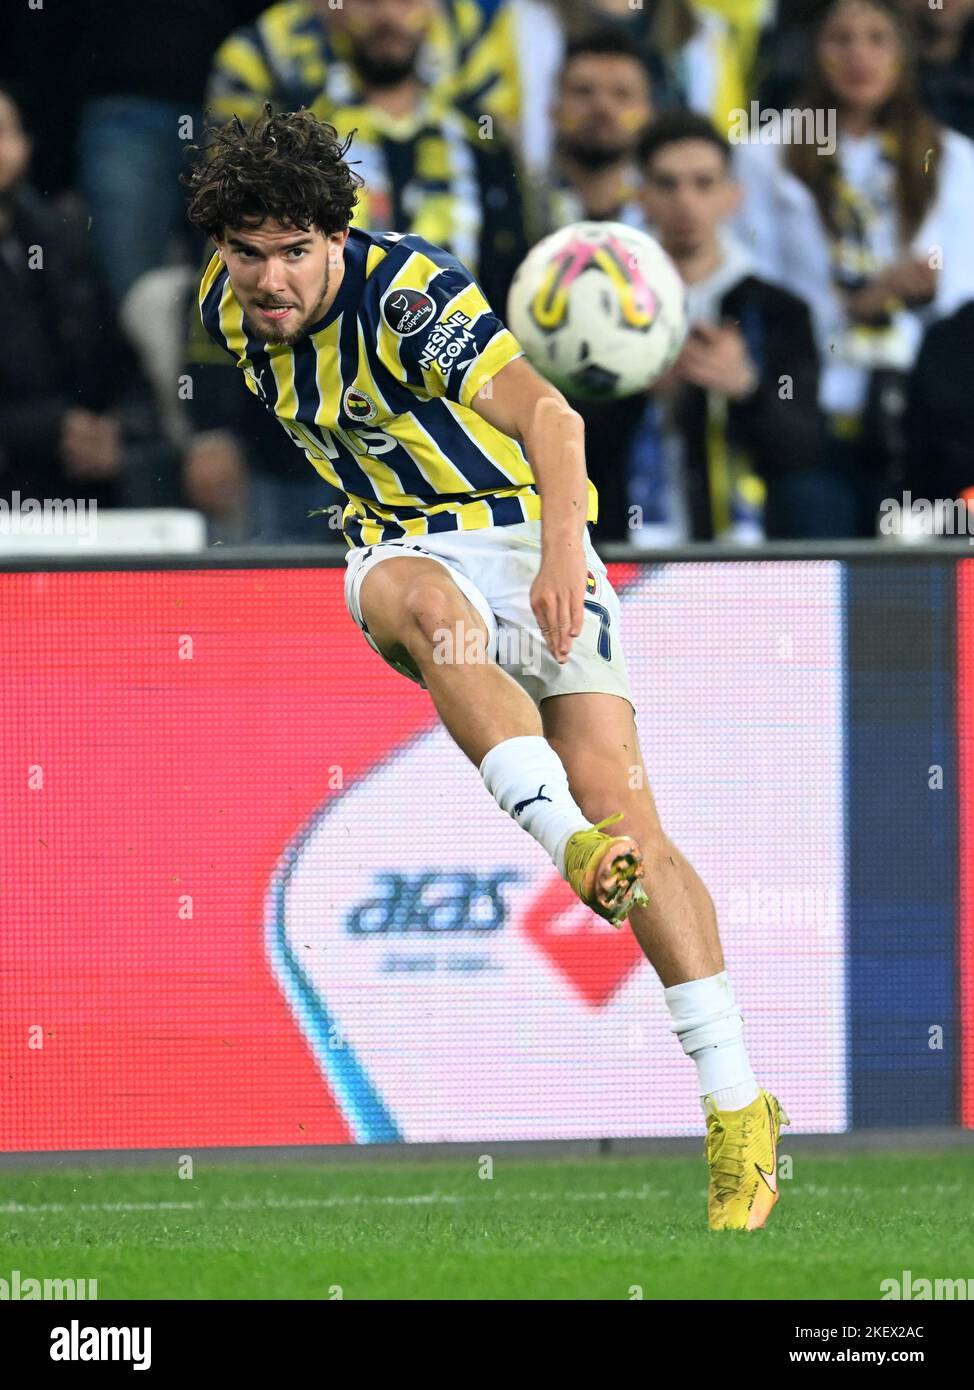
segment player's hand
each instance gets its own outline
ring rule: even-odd
[[[121,430],[117,418],[109,414],[96,414],[83,409],[70,409],[65,414],[62,425],[61,440],[61,456],[66,475],[73,479],[100,480],[110,479],[118,473],[122,464]]]
[[[587,570],[587,562],[580,538],[577,543],[568,543],[545,555],[530,591],[531,608],[549,648],[560,663],[566,661],[571,650],[572,640],[580,634],[582,627]]]
[[[183,486],[189,501],[208,517],[224,519],[242,515],[247,503],[247,469],[240,450],[234,438],[229,432],[216,431],[196,437],[190,444],[183,466]]]

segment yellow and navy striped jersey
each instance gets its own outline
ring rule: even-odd
[[[353,227],[346,242],[344,275],[330,310],[295,345],[270,344],[253,336],[220,257],[215,253],[203,276],[199,307],[205,331],[234,357],[250,388],[273,414],[324,479],[347,494],[342,530],[350,547],[443,531],[475,529],[539,519],[542,503],[523,445],[483,420],[470,406],[476,393],[522,352],[515,338],[492,311],[476,281],[456,258],[416,234],[375,236]],[[597,493],[588,482],[588,521],[597,520]]]
[[[207,92],[207,107],[220,122],[237,115],[245,121],[259,116],[266,100],[277,110],[296,110],[305,105],[321,116],[324,108],[354,104],[361,99],[361,84],[353,66],[349,41],[338,24],[328,25],[325,11],[307,0],[281,0],[261,13],[255,22],[232,33],[216,52]],[[516,74],[505,4],[490,22],[476,0],[439,0],[418,58],[418,76],[437,96],[459,107],[476,122],[485,112],[510,125],[515,118],[517,101]]]

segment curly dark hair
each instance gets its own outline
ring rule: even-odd
[[[306,110],[275,114],[267,102],[262,115],[246,126],[236,115],[223,127],[206,126],[207,144],[190,147],[197,158],[191,170],[180,178],[191,194],[188,210],[189,221],[207,236],[222,237],[226,228],[237,228],[269,218],[304,231],[316,226],[325,236],[347,228],[363,181],[344,160],[353,136],[340,143],[336,129]]]

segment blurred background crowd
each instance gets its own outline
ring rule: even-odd
[[[201,333],[194,302],[205,251],[188,226],[179,175],[204,122],[307,106],[344,134],[357,131],[349,157],[365,182],[354,224],[372,231],[416,231],[461,258],[502,317],[513,272],[538,238],[581,217],[620,221],[650,230],[669,252],[687,285],[691,332],[678,364],[650,394],[598,405],[575,402],[586,418],[588,467],[601,496],[596,538],[644,543],[874,536],[885,496],[966,497],[974,473],[974,0],[436,0],[41,0],[18,0],[6,10],[0,72],[0,290],[9,337],[0,361],[0,496],[94,498],[103,507],[192,506],[206,515],[210,542],[339,542],[340,502],[241,382],[235,366]]]

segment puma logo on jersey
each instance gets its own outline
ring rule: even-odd
[[[245,370],[245,373],[253,383],[256,391],[260,399],[266,404],[267,400],[266,391],[263,384],[263,379],[265,368],[258,372],[252,367],[248,366]]]

